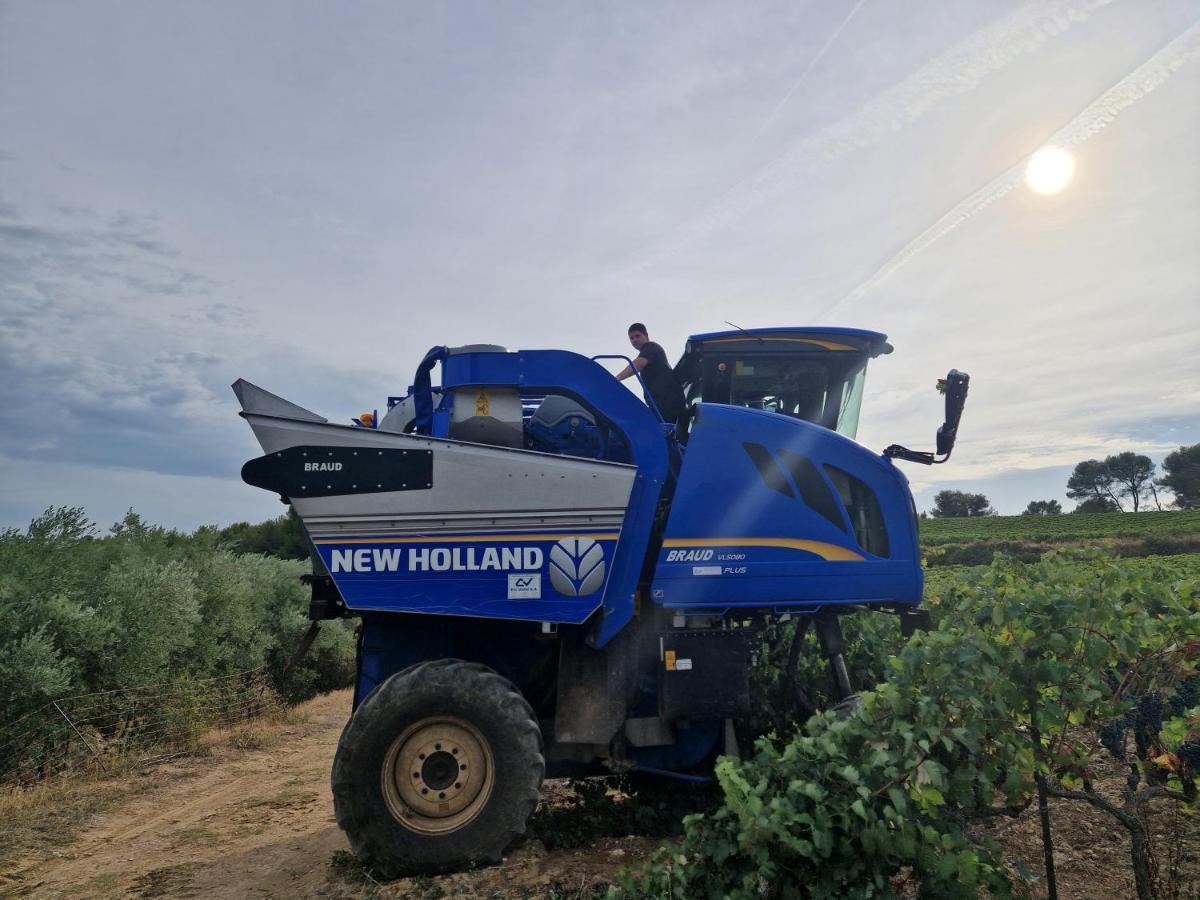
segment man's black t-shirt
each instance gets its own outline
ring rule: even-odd
[[[665,421],[669,423],[677,422],[684,410],[685,402],[681,384],[667,360],[665,352],[656,342],[646,342],[639,350],[638,358],[646,359],[646,365],[641,370],[641,376],[649,392]]]

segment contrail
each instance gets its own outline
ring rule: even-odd
[[[729,226],[781,191],[790,182],[818,170],[822,166],[870,146],[921,119],[942,102],[975,89],[988,76],[1003,69],[1023,55],[1037,51],[1052,38],[1062,34],[1114,0],[1040,0],[1016,10],[959,42],[847,117],[808,136],[786,153],[733,187],[709,212],[685,227],[677,239],[630,267],[638,270],[660,262],[723,227]]]
[[[802,72],[799,77],[764,121],[755,135],[755,141],[768,129],[793,95],[803,84],[808,76],[824,57],[827,52],[865,3],[865,0],[859,0],[856,4],[819,50]]]
[[[1122,112],[1166,81],[1184,64],[1200,55],[1200,21],[1197,21],[1132,72],[1115,84],[1039,145],[1078,146],[1116,120]],[[828,315],[843,305],[857,300],[934,243],[1009,193],[1020,184],[1028,156],[1024,157],[977,190],[961,200],[881,266],[864,282],[820,313],[818,318]]]

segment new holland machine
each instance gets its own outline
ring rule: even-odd
[[[818,636],[838,697],[851,697],[838,616],[867,608],[898,614],[908,629],[919,621],[923,584],[912,495],[894,459],[942,463],[951,453],[969,380],[953,369],[942,382],[946,414],[932,453],[892,446],[878,454],[855,441],[867,364],[892,350],[883,334],[849,328],[776,328],[695,335],[676,368],[689,399],[686,422],[666,423],[596,360],[562,350],[509,351],[493,345],[433,348],[422,360],[406,395],[389,398],[386,415],[337,424],[240,379],[233,387],[264,454],[244,465],[244,481],[279,494],[301,518],[313,546],[311,618],[360,617],[354,712],[341,737],[332,774],[336,816],[356,853],[384,871],[434,870],[496,859],[524,829],[546,775],[632,770],[696,780],[719,754],[737,754],[734,722],[749,711],[749,679],[768,626],[788,615]]]

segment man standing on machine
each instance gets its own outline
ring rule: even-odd
[[[682,432],[682,419],[687,405],[681,384],[667,360],[665,352],[660,345],[649,340],[646,326],[640,322],[629,325],[628,336],[631,344],[638,352],[638,356],[615,377],[622,381],[634,375],[635,370],[641,374],[646,390],[666,423],[676,424],[678,432]]]

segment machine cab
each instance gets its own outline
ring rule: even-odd
[[[675,371],[683,382],[689,406],[702,402],[762,409],[817,424],[853,439],[856,435],[868,360],[893,351],[884,334],[859,329],[837,328],[767,328],[709,333],[692,336]]]

